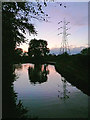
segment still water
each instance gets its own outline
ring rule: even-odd
[[[14,80],[14,89],[17,94],[17,103],[20,99],[22,101],[24,108],[25,106],[28,110],[27,115],[31,117],[46,118],[87,118],[88,116],[88,96],[74,86],[73,86],[68,82],[57,72],[56,71],[53,65],[45,65],[47,64],[40,66],[42,65],[26,64],[22,64],[20,65],[16,65],[15,73],[16,73],[18,77],[17,78],[15,82]]]

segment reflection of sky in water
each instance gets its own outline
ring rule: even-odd
[[[88,96],[84,94],[79,90],[75,87],[70,84],[70,83],[62,81],[61,79],[61,75],[55,71],[55,70],[54,66],[48,64],[49,74],[47,74],[47,81],[40,84],[38,83],[34,85],[35,84],[31,84],[29,79],[28,72],[28,67],[31,66],[34,68],[34,65],[30,64],[23,64],[21,69],[16,69],[15,71],[19,76],[19,77],[14,83],[14,89],[18,94],[18,99],[22,100],[24,106],[31,110],[27,113],[29,114],[40,117],[47,118],[52,117],[57,118],[64,117],[68,118],[69,117],[73,118],[74,117],[87,117],[88,115]],[[62,98],[65,97],[66,99]],[[42,68],[43,70],[43,67]],[[68,96],[65,96],[66,95]]]

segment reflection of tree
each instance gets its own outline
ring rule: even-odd
[[[59,93],[58,97],[59,97],[65,101],[65,100],[69,98],[68,93],[71,93],[67,90],[66,86],[67,88],[67,80],[66,82],[65,78],[61,77],[61,79],[63,83],[63,92],[61,92],[61,96]],[[60,93],[59,89],[58,92]]]
[[[15,64],[15,68],[18,70],[22,70],[22,64],[20,62],[19,64]]]
[[[48,81],[47,80],[47,74],[49,74],[48,66],[45,64],[44,66],[39,64],[35,64],[34,67],[35,68],[29,67],[28,69],[28,73],[30,82],[36,84],[36,82],[41,83]]]
[[[2,119],[6,119],[7,117],[7,119],[12,118],[24,118],[28,117],[26,115],[27,111],[22,104],[22,103],[19,99],[19,101],[20,102],[16,103],[17,98],[17,94],[14,92],[13,87],[13,82],[15,81],[16,77],[15,72],[14,74],[15,69],[13,69],[13,66],[9,64],[10,65],[6,64],[8,65],[6,66],[3,65],[3,76],[2,91]]]

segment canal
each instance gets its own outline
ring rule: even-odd
[[[73,86],[62,76],[57,72],[56,71],[54,66],[52,65],[45,65],[47,64],[41,65],[37,65],[26,63],[28,64],[16,64],[15,67],[15,73],[17,76],[17,77],[16,81],[13,82],[14,88],[14,90],[17,94],[17,103],[20,99],[22,102],[24,107],[28,109],[27,115],[28,117],[47,118],[87,118],[88,116],[88,96],[74,86]]]

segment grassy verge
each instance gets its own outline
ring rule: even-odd
[[[58,72],[63,76],[65,77],[67,81],[71,83],[73,85],[74,85],[85,93],[89,95],[90,95],[88,91],[88,56],[65,56],[67,57],[63,56],[65,57],[61,57],[61,59],[58,59],[55,66],[57,72]]]

